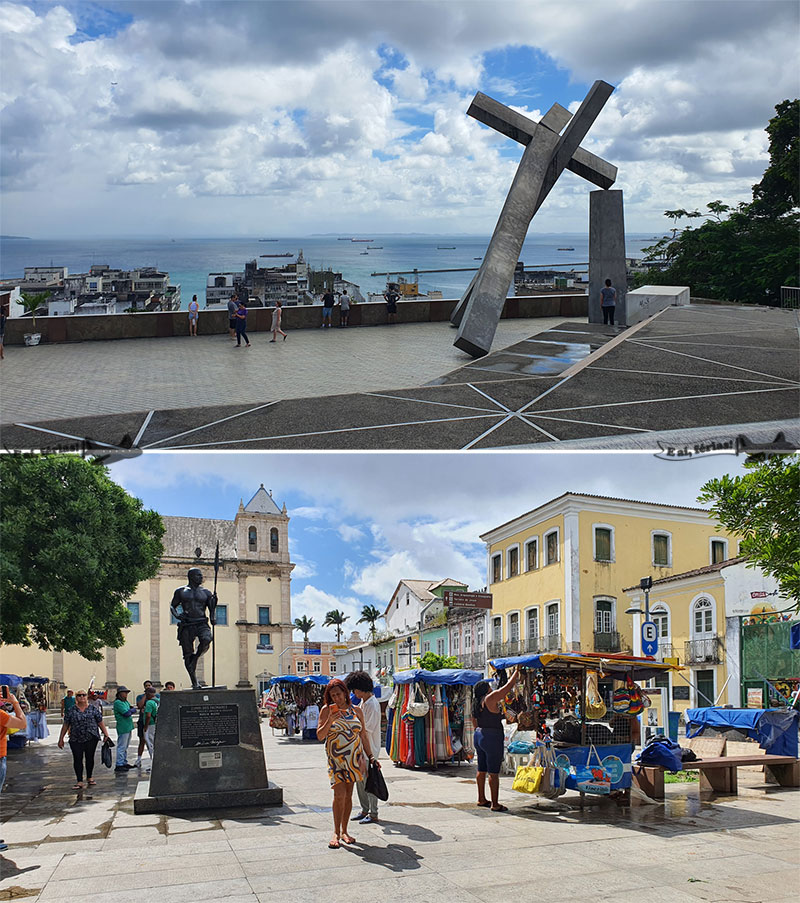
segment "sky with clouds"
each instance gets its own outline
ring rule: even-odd
[[[477,90],[537,119],[556,101],[574,112],[595,78],[617,87],[583,145],[619,167],[617,184],[626,194],[626,227],[632,232],[664,229],[663,210],[745,200],[767,164],[765,127],[778,102],[796,95],[796,47],[800,7],[795,0],[466,0],[292,0],[277,2],[27,0],[0,3],[3,233],[37,238],[168,235],[214,237],[264,234],[266,223],[280,223],[282,233],[364,232],[490,233],[520,157],[520,147],[464,115]],[[534,223],[535,232],[586,231],[588,184],[565,172]]]
[[[489,454],[297,453],[149,453],[110,466],[111,477],[162,515],[234,519],[240,499],[246,504],[262,483],[289,513],[290,558],[297,565],[292,576],[292,618],[308,615],[317,623],[312,639],[334,640],[334,629],[321,627],[326,612],[337,607],[349,616],[344,628],[366,630],[357,621],[365,604],[384,610],[399,579],[457,579],[478,590],[486,584],[486,555],[480,534],[569,491],[696,507],[700,486],[714,475],[743,473],[741,459],[727,454],[682,461],[661,461],[646,453],[493,453]]]

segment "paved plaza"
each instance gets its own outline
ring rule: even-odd
[[[451,345],[453,332],[447,324],[418,324],[292,333],[288,342],[272,346],[264,334],[254,335],[254,348],[235,350],[223,336],[90,343],[15,350],[3,367],[2,438],[6,448],[55,448],[86,438],[112,446],[133,444],[142,449],[336,449],[340,450],[550,448],[577,446],[657,449],[666,435],[671,444],[704,430],[706,442],[741,435],[758,441],[782,431],[791,445],[800,446],[800,353],[796,311],[723,305],[671,308],[623,331],[577,320],[503,320],[494,352],[469,362]]]
[[[718,901],[786,903],[796,898],[800,845],[800,791],[763,784],[763,775],[740,769],[740,795],[700,803],[696,784],[668,785],[666,803],[619,809],[612,803],[596,803],[580,811],[576,793],[538,809],[533,799],[510,791],[511,777],[501,776],[501,800],[511,811],[500,815],[475,807],[474,766],[449,766],[434,772],[401,770],[382,758],[390,794],[377,825],[352,827],[357,844],[337,851],[326,849],[331,827],[331,799],[323,745],[275,736],[262,725],[270,779],[285,789],[282,808],[208,811],[173,815],[133,815],[133,797],[137,781],[146,777],[134,770],[120,776],[97,764],[97,786],[76,796],[69,750],[57,750],[54,723],[50,739],[9,753],[9,778],[2,796],[2,835],[11,848],[2,855],[0,898],[81,903],[180,903],[203,900],[236,903],[287,903],[317,899],[338,903],[359,903],[382,899],[404,903],[453,901],[495,903],[543,897],[553,900],[597,899],[626,903],[692,903]]]

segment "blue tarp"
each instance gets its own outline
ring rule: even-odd
[[[706,727],[722,730],[735,729],[758,741],[760,746],[769,754],[798,757],[798,712],[788,709],[738,709],[710,707],[686,710],[687,738],[691,738],[703,732]]]
[[[413,669],[393,673],[394,683],[404,684],[414,682],[421,682],[429,684],[459,685],[463,684],[473,686],[485,678],[482,672],[470,670],[456,669],[442,669],[435,671],[429,671],[422,669]]]
[[[22,684],[22,678],[16,675],[8,674],[0,674],[0,685],[6,685],[4,686],[14,687],[18,686]]]
[[[280,683],[292,683],[296,684],[313,683],[324,686],[331,680],[328,676],[319,674],[305,676],[295,675],[284,675],[271,678],[270,682],[270,686]]]
[[[790,648],[793,650],[800,650],[800,621],[791,625],[790,632]]]

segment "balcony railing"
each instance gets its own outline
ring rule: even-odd
[[[717,636],[712,638],[700,639],[685,642],[685,660],[686,664],[710,663],[716,664],[721,662],[721,641]]]
[[[617,632],[594,632],[594,652],[602,652],[615,653],[620,651],[621,647],[620,642],[620,634]]]
[[[486,663],[486,655],[484,651],[475,651],[477,652],[468,653],[457,657],[465,669],[482,670]]]
[[[663,662],[665,659],[674,657],[673,644],[668,642],[659,642],[657,657],[659,661]]]
[[[561,635],[535,637],[521,640],[501,642],[493,642],[488,644],[488,659],[496,658],[553,651],[559,651],[561,646]]]

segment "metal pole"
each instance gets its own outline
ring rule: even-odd
[[[212,620],[212,687],[216,687],[215,668],[215,637],[216,615],[216,597],[218,576],[219,564],[219,540],[216,544],[214,567],[214,608]]]

